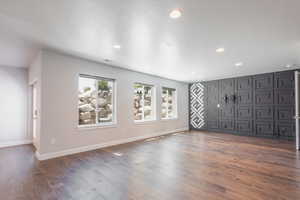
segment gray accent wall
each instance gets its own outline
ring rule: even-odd
[[[294,139],[295,133],[295,126],[293,117],[295,108],[294,81],[294,70],[285,71],[241,77],[226,79],[190,84],[190,98],[190,128],[195,129],[236,134],[237,135],[244,135],[262,137],[282,138],[289,139]],[[191,88],[195,87],[195,84],[202,84],[204,91],[201,92],[205,94],[201,100],[204,108],[202,114],[204,121],[201,126],[197,126],[193,117],[197,111],[192,110],[193,105],[198,105],[200,101],[196,99],[195,89],[192,92]]]

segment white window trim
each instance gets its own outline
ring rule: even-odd
[[[143,86],[142,95],[142,103],[143,105],[142,116],[144,119],[144,87],[146,86],[150,86],[151,88],[151,110],[153,114],[151,119],[134,120],[134,123],[137,124],[144,124],[154,122],[157,120],[156,113],[156,87],[154,85],[148,84],[137,82],[133,84],[139,84]]]
[[[92,79],[101,80],[105,80],[112,81],[113,83],[113,94],[112,92],[113,104],[112,111],[113,115],[112,122],[98,123],[93,124],[79,125],[78,121],[79,119],[79,107],[77,102],[77,129],[80,130],[87,130],[103,128],[113,128],[117,127],[117,87],[117,83],[116,79],[100,77],[101,76],[97,76],[82,74],[78,74],[78,76],[77,81],[78,81],[77,85],[79,85],[79,81],[80,77],[90,78]],[[96,119],[98,115],[98,114],[96,111]]]
[[[177,120],[178,120],[178,116],[170,118],[161,118],[162,121]]]
[[[91,130],[96,129],[111,128],[116,128],[117,126],[117,124],[115,123],[109,122],[111,123],[96,124],[86,125],[82,125],[78,126],[78,129],[81,130]]]
[[[134,123],[138,125],[141,124],[150,124],[157,121],[156,119],[152,119],[148,120],[135,120]]]
[[[163,118],[161,114],[160,117],[161,115],[161,119],[162,121],[173,120],[177,120],[178,118],[178,99],[177,90],[178,92],[177,88],[165,87],[161,87],[161,105],[162,105],[163,100],[162,102],[163,89],[168,89],[175,90],[175,99],[174,97],[175,103],[174,107],[175,111],[175,116],[173,117],[168,117],[168,110],[169,104],[167,101],[167,107],[166,105],[167,111],[167,117]],[[160,112],[162,111],[162,107],[161,106],[161,111]],[[168,95],[169,95],[168,91],[167,94]]]

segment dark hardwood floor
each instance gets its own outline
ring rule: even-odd
[[[71,199],[78,200],[124,200],[128,199],[143,200],[184,200],[191,199],[195,200],[226,199],[251,199],[255,200],[300,199],[300,162],[298,153],[294,149],[294,142],[247,137],[243,137],[225,134],[198,132],[186,132],[159,138],[154,140],[142,141],[64,157],[40,162],[35,159],[33,147],[29,145],[0,149],[0,200],[67,200]]]

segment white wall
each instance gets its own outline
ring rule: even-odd
[[[21,144],[25,143],[29,143],[32,139],[30,135],[27,130],[27,122],[28,92],[27,73],[27,69],[22,68],[4,67],[0,67],[0,112],[1,110],[0,119],[0,147],[2,147]]]
[[[42,75],[41,130],[41,143],[39,153],[42,154],[61,151],[90,145],[106,143],[119,140],[160,133],[181,129],[187,129],[188,125],[188,84],[169,80],[157,77],[113,67],[57,53],[50,51],[43,51],[42,56]],[[83,129],[78,129],[78,78],[79,74],[85,74],[117,79],[117,126],[109,128]],[[133,118],[133,86],[134,82],[140,82],[155,85],[157,94],[157,114],[158,118],[156,121],[142,124],[135,124]],[[176,88],[178,92],[178,119],[163,121],[159,119],[160,107],[160,95],[162,86]]]

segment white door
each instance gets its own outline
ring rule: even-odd
[[[36,84],[33,84],[32,87],[32,126],[33,142],[34,146],[36,146],[37,134],[37,124],[38,116],[37,99],[37,91]]]
[[[300,129],[299,131],[300,126],[299,122],[300,118],[300,101],[299,103],[300,97],[299,91],[300,87],[300,73],[297,71],[295,71],[295,116],[296,132],[296,149],[299,150],[299,135]]]

